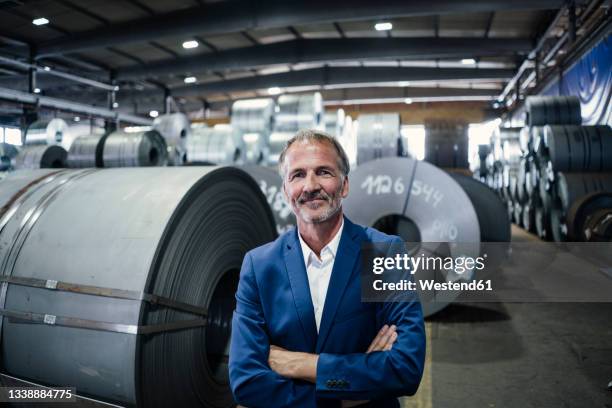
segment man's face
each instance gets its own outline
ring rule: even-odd
[[[343,177],[338,164],[338,156],[334,147],[326,142],[317,142],[305,141],[293,143],[286,153],[285,160],[285,173],[283,183],[283,189],[286,197],[298,219],[306,223],[320,223],[329,219],[340,210],[342,198],[348,196],[348,177]]]

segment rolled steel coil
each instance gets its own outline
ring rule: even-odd
[[[215,168],[190,167],[178,169],[157,168],[64,170],[49,175],[16,173],[3,181],[15,195],[7,196],[1,188],[0,271],[0,295],[3,371],[11,376],[47,385],[72,385],[82,394],[103,401],[138,407],[196,406],[231,407],[235,405],[228,383],[227,353],[235,294],[242,260],[246,251],[274,239],[275,233],[272,215],[256,183],[244,172],[233,167]]]
[[[68,128],[68,124],[61,118],[56,118],[49,120],[41,120],[33,123],[27,127],[24,137],[24,145],[34,145],[43,144],[52,145],[61,144],[65,133]]]
[[[279,173],[267,167],[251,165],[238,166],[246,172],[257,182],[267,201],[274,216],[277,231],[279,235],[296,226],[296,219],[289,204],[285,199],[282,185],[283,181]]]
[[[350,219],[362,225],[372,226],[384,232],[401,236],[407,243],[420,243],[416,249],[429,251],[431,243],[462,243],[460,251],[465,256],[478,256],[480,249],[480,229],[477,215],[468,196],[457,182],[447,173],[428,163],[407,158],[385,158],[358,166],[350,175],[351,193],[344,201],[343,208]],[[459,292],[445,291],[435,302],[432,298],[420,297],[425,315],[430,315],[442,309],[459,295]],[[441,280],[445,274],[448,280],[463,279],[451,273],[430,270],[419,278]],[[461,256],[453,246],[449,246],[450,256]]]
[[[202,127],[194,127],[187,143],[187,156],[190,163],[213,164],[233,164],[242,162],[245,149],[244,143],[240,134],[235,130],[229,126],[223,126],[214,128]]]
[[[612,129],[608,126],[546,126],[543,131],[545,144],[547,150],[546,154],[549,158],[553,169],[557,171],[582,172],[612,171]]]
[[[301,129],[309,129],[324,128],[323,117],[323,101],[320,93],[316,92],[311,94],[285,94],[280,96],[277,101],[277,106],[275,112],[273,128],[273,132],[286,133],[294,133]]]
[[[341,138],[344,132],[345,120],[346,115],[343,109],[339,109],[334,112],[326,112],[324,115],[325,132],[337,138]]]
[[[527,183],[530,183],[529,166],[528,161],[526,157],[522,157],[519,166],[517,174],[516,193],[516,197],[518,202],[522,204],[528,201],[529,195],[528,191]]]
[[[523,226],[523,219],[522,215],[523,209],[523,205],[519,202],[514,202],[513,205],[513,222],[518,225]]]
[[[0,171],[5,171],[9,170],[13,167],[14,161],[19,152],[18,148],[12,144],[4,143],[0,143]]]
[[[15,169],[27,169],[50,168],[61,168],[66,167],[67,153],[65,149],[58,145],[31,145],[23,147],[15,159]]]
[[[552,231],[551,227],[550,214],[551,208],[544,205],[544,203],[538,200],[535,209],[535,228],[537,236],[540,238],[547,241],[552,239]]]
[[[434,123],[425,123],[425,161],[429,162],[439,167],[452,168],[469,168],[468,155],[468,148],[469,144],[468,135],[468,125],[459,123]]]
[[[386,157],[396,157],[401,155],[402,150],[400,132],[400,116],[396,113],[389,113],[387,114],[365,114],[359,116],[359,125],[357,133],[357,164],[360,165],[369,161]]]
[[[535,215],[535,204],[531,200],[526,203],[522,205],[522,209],[521,214],[522,220],[521,224],[526,231],[532,232],[536,232]]]
[[[105,137],[103,134],[91,134],[78,137],[72,142],[67,158],[67,166],[71,168],[103,167],[103,152]]]
[[[188,160],[187,155],[187,144],[191,134],[191,125],[187,116],[182,113],[174,113],[172,114],[167,114],[157,117],[154,121],[153,129],[157,131],[164,138],[167,148],[167,160],[168,164],[173,166],[182,165]]]
[[[272,132],[272,127],[274,120],[275,103],[273,99],[269,98],[262,98],[237,101],[233,103],[230,124],[235,129],[241,134],[245,145],[245,162],[253,164],[265,163],[267,159],[269,134]]]
[[[529,126],[540,126],[557,124],[568,125],[580,125],[582,122],[580,102],[577,96],[556,96],[552,97],[540,96],[528,96],[526,102],[526,107]]]
[[[612,241],[612,229],[609,228],[611,224],[612,216],[612,191],[610,192],[598,192],[589,194],[581,198],[574,202],[568,211],[567,218],[567,230],[568,240],[573,241]]]
[[[135,167],[158,166],[165,166],[167,162],[167,147],[163,137],[155,130],[141,132],[127,133],[121,131],[117,131],[110,134],[105,138],[103,148],[103,167]]]
[[[279,158],[282,151],[290,139],[295,136],[296,132],[272,132],[269,137],[268,144],[268,149],[267,164],[273,166],[278,164]]]

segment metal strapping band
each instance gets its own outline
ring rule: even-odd
[[[12,322],[48,325],[87,329],[101,331],[139,335],[155,334],[156,333],[181,330],[191,328],[207,326],[207,319],[181,320],[162,324],[150,325],[135,325],[106,322],[47,314],[0,309],[0,314],[6,317]]]
[[[206,317],[208,313],[206,309],[200,307],[174,300],[161,296],[137,291],[117,289],[70,283],[53,280],[48,280],[22,277],[0,276],[0,282],[5,282],[11,284],[53,290],[76,293],[95,296],[144,301],[152,304],[156,304]]]

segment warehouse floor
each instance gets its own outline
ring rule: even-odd
[[[606,389],[612,380],[612,303],[465,303],[452,305],[427,320],[428,350],[425,376],[416,396],[404,399],[402,406],[411,407],[612,407],[612,390]],[[538,239],[513,226],[513,241]]]

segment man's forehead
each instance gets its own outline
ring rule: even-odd
[[[294,159],[302,157],[304,152],[314,153],[321,154],[331,154],[334,158],[337,154],[334,147],[331,143],[325,141],[302,140],[295,142],[289,147],[287,153],[287,157]]]

